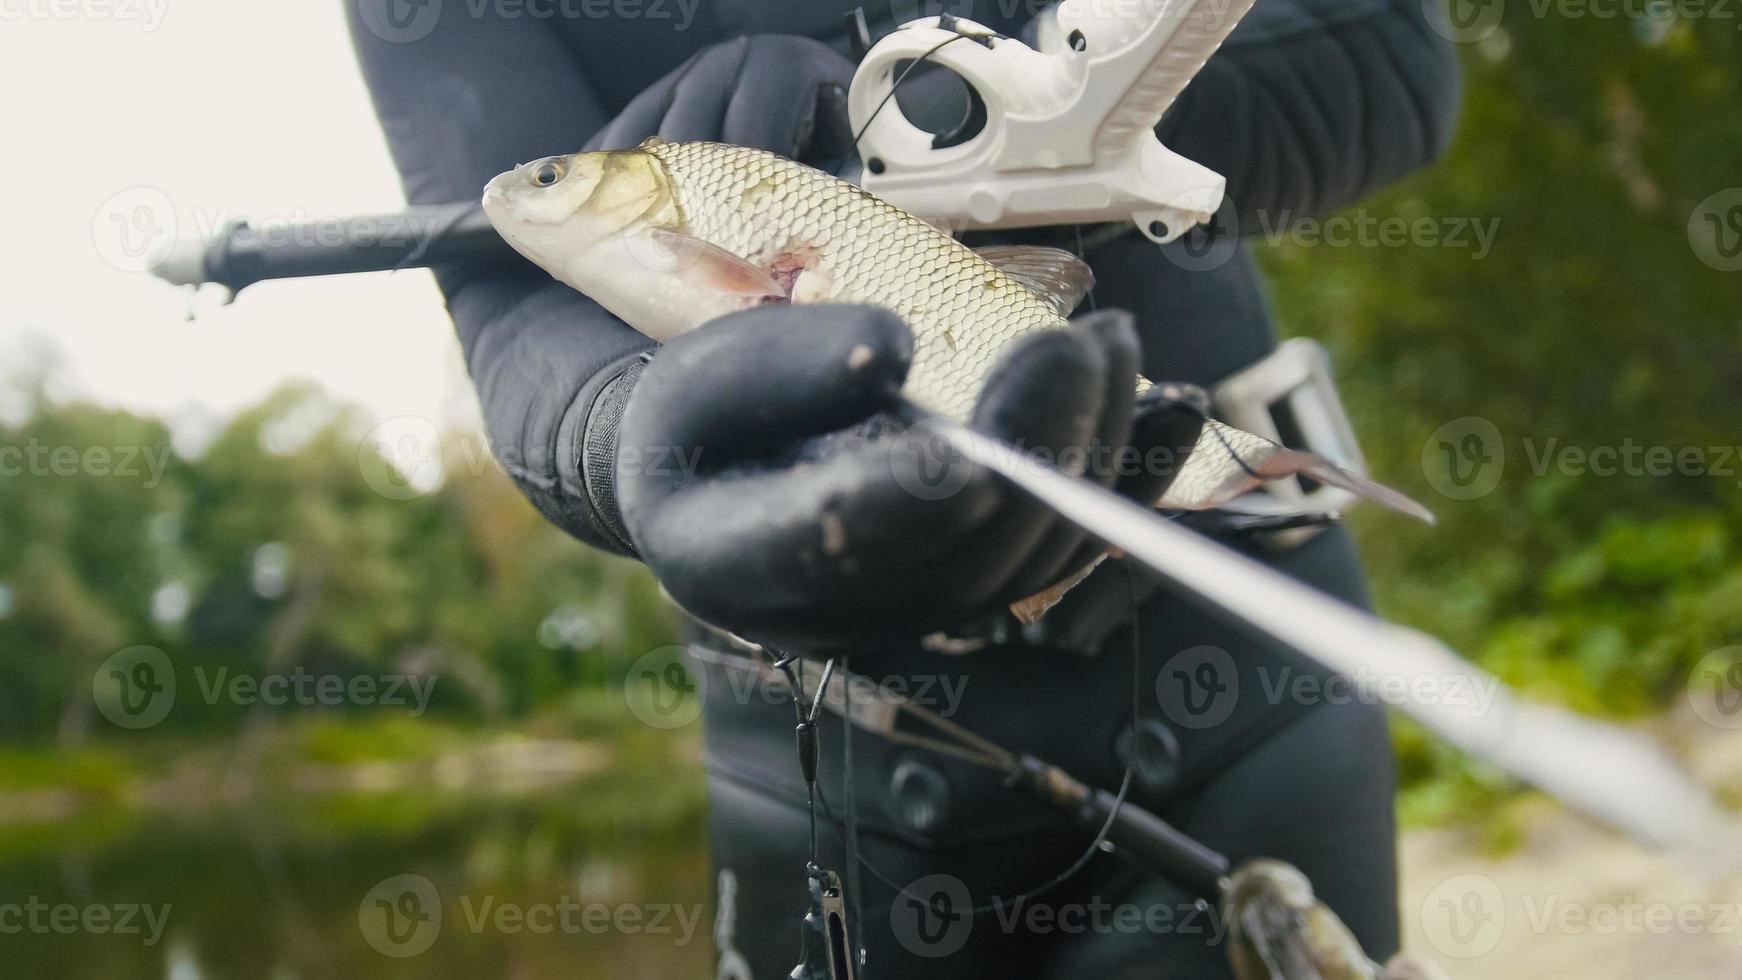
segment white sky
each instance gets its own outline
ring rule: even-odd
[[[272,219],[393,210],[403,204],[396,178],[350,51],[341,0],[0,0],[0,294],[0,375],[9,374],[34,334],[60,347],[68,387],[82,397],[191,422],[248,406],[287,378],[310,378],[344,401],[359,403],[381,420],[411,415],[453,427],[473,427],[477,411],[439,295],[427,273],[416,271],[256,285],[227,308],[203,301],[198,321],[187,322],[187,293],[107,261],[120,241],[110,200],[131,188],[155,189],[173,203],[181,232],[233,215]]]

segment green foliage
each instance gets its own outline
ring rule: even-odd
[[[1742,276],[1703,263],[1690,244],[1690,217],[1709,195],[1742,185],[1735,163],[1742,133],[1742,37],[1732,20],[1675,21],[1654,45],[1628,18],[1535,16],[1533,5],[1513,4],[1497,34],[1465,48],[1466,94],[1459,136],[1441,163],[1360,206],[1372,215],[1499,220],[1493,251],[1478,261],[1468,249],[1260,246],[1279,316],[1290,332],[1318,337],[1330,346],[1375,473],[1428,501],[1442,521],[1437,529],[1417,528],[1369,511],[1356,519],[1380,607],[1392,617],[1432,630],[1531,694],[1614,715],[1660,710],[1681,695],[1690,667],[1712,649],[1742,641],[1742,458],[1737,458],[1736,396],[1742,385]],[[1470,415],[1492,421],[1503,439],[1505,471],[1494,492],[1467,502],[1437,494],[1423,470],[1422,452],[1437,428]],[[1404,774],[1414,788],[1404,813],[1446,815],[1445,799],[1478,805],[1495,783],[1415,734],[1399,736]],[[1560,450],[1630,446],[1696,450],[1709,475],[1596,474],[1560,464]]]
[[[1689,222],[1699,202],[1742,181],[1734,165],[1742,131],[1742,36],[1728,20],[1678,21],[1656,34],[1622,18],[1536,16],[1535,5],[1510,5],[1499,33],[1466,47],[1467,89],[1460,134],[1445,160],[1358,207],[1374,217],[1499,222],[1491,253],[1462,248],[1257,244],[1284,328],[1330,344],[1374,471],[1434,505],[1442,524],[1426,530],[1368,510],[1355,515],[1382,610],[1433,631],[1531,694],[1622,717],[1660,710],[1679,695],[1690,667],[1711,649],[1742,641],[1742,505],[1734,405],[1742,380],[1742,274],[1714,270],[1690,247]],[[73,744],[109,725],[92,710],[91,678],[104,656],[137,643],[169,652],[184,696],[155,736],[238,731],[272,711],[196,696],[218,669],[257,677],[303,670],[342,677],[389,672],[439,676],[432,709],[445,723],[373,718],[365,746],[347,721],[329,719],[298,734],[308,759],[417,758],[496,718],[537,726],[556,714],[570,733],[615,732],[616,699],[603,696],[637,655],[669,641],[673,624],[641,568],[586,551],[541,520],[473,442],[450,438],[442,451],[447,479],[428,493],[392,493],[402,480],[365,437],[361,418],[306,388],[285,388],[234,419],[194,458],[175,454],[163,423],[92,405],[49,402],[33,383],[26,421],[0,429],[0,446],[137,449],[165,455],[158,479],[34,472],[0,482],[0,735]],[[1505,793],[1509,787],[1404,724],[1398,738],[1410,814],[1433,819]],[[1468,501],[1437,494],[1422,459],[1442,425],[1474,415],[1499,430],[1506,469],[1494,491]],[[1686,451],[1729,474],[1593,474],[1561,454],[1631,446]],[[67,780],[102,786],[105,769],[94,761]]]
[[[285,388],[231,420],[194,459],[176,453],[163,423],[81,403],[61,404],[42,397],[37,383],[23,423],[0,429],[0,446],[39,447],[37,461],[0,480],[0,736],[78,743],[91,731],[116,731],[93,709],[92,678],[106,656],[140,644],[165,650],[176,672],[176,706],[154,733],[226,730],[273,715],[273,706],[221,693],[234,678],[318,676],[342,680],[399,675],[433,680],[430,710],[461,718],[517,717],[576,689],[613,683],[637,655],[669,641],[672,623],[640,567],[587,550],[542,520],[474,442],[450,437],[442,448],[445,480],[425,493],[409,490],[351,411],[304,387]],[[124,451],[162,462],[150,475],[87,462]],[[415,722],[378,731],[418,739]],[[320,710],[360,710],[354,699],[340,699]],[[408,715],[412,708],[381,704],[369,710]]]

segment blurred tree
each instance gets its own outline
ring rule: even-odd
[[[435,709],[472,715],[521,714],[579,687],[616,683],[632,658],[669,640],[672,620],[661,610],[655,588],[638,565],[594,554],[544,522],[497,470],[486,448],[467,437],[449,437],[437,448],[446,478],[427,487],[408,481],[365,433],[367,421],[308,387],[286,387],[231,420],[195,460],[173,456],[169,431],[157,421],[44,397],[36,385],[22,425],[0,429],[0,446],[35,448],[43,463],[0,475],[0,582],[8,591],[0,621],[0,734],[77,740],[92,723],[91,675],[106,656],[131,645],[154,645],[168,652],[178,672],[178,701],[165,727],[191,729],[271,717],[270,707],[211,696],[222,676],[409,674],[435,677]],[[52,459],[92,459],[136,448],[164,461],[161,479],[129,478],[82,463],[56,470]]]

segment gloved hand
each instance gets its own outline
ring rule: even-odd
[[[816,648],[854,641],[908,638],[955,626],[1051,585],[1087,562],[1100,547],[988,471],[965,465],[939,474],[931,442],[909,435],[864,437],[865,425],[890,409],[912,359],[912,339],[904,323],[886,310],[861,306],[774,305],[723,317],[667,344],[651,360],[629,399],[618,437],[618,486],[623,519],[637,550],[679,604],[707,622],[759,641]],[[1078,317],[1071,330],[1032,334],[1011,345],[989,377],[970,424],[1007,443],[1071,466],[1105,485],[1165,484],[1168,474],[1120,476],[1116,451],[1131,437],[1138,344],[1128,314],[1108,312]]]
[[[765,34],[740,37],[705,48],[638,95],[585,146],[587,150],[630,148],[654,134],[672,142],[707,140],[766,149],[828,170],[851,149],[852,137],[846,106],[854,65],[830,47],[809,37]]]
[[[586,150],[629,148],[655,134],[671,141],[712,140],[765,149],[822,166],[832,166],[852,147],[845,98],[855,67],[834,50],[811,38],[785,35],[752,35],[706,47],[635,97],[618,115],[587,142]],[[582,385],[556,442],[574,454],[577,489],[559,498],[535,496],[551,519],[594,544],[625,554],[635,553],[617,507],[615,463],[617,424],[646,359],[639,351],[607,363]],[[584,314],[603,321],[607,330],[615,318],[588,302]],[[564,512],[553,513],[547,500],[559,500]]]

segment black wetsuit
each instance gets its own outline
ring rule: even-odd
[[[1151,746],[1134,798],[1235,859],[1268,854],[1297,864],[1377,960],[1397,948],[1392,759],[1381,709],[1291,694],[1295,679],[1317,672],[1292,653],[1253,640],[1165,594],[1141,609],[1140,701]],[[629,100],[698,49],[749,32],[808,34],[845,49],[843,17],[856,0],[646,0],[609,17],[582,3],[465,4],[401,38],[355,14],[404,0],[350,3],[361,61],[412,202],[472,200],[489,177],[521,161],[578,149]],[[1420,0],[1261,0],[1161,125],[1168,146],[1227,175],[1232,220],[1247,231],[1338,208],[1430,159],[1445,145],[1456,110],[1457,72],[1450,49],[1427,25]],[[987,912],[954,926],[863,874],[860,929],[873,977],[1218,976],[1226,972],[1215,926],[1178,890],[1103,855],[1067,883],[1018,909]],[[599,370],[647,343],[621,324],[578,326],[572,312],[587,301],[526,265],[439,269],[496,448],[541,511],[588,542],[614,544],[570,502],[574,461],[557,449],[566,415]],[[1067,866],[1087,841],[980,770],[859,736],[855,741],[854,787],[867,860],[896,883],[952,875],[976,904],[1017,895]],[[706,737],[714,859],[732,882],[727,967],[747,966],[754,978],[784,977],[796,957],[807,833],[803,791],[794,757],[791,709],[742,695],[743,682],[709,667]],[[1097,658],[1071,657],[1037,649],[993,650],[956,658],[898,649],[854,661],[858,672],[903,680],[907,690],[993,740],[1038,754],[1099,787],[1117,786],[1130,719],[1130,632],[1118,629]],[[1275,342],[1254,266],[1243,247],[1209,257],[1128,235],[1091,251],[1098,303],[1136,312],[1149,377],[1210,383],[1260,359]],[[1275,561],[1333,594],[1365,603],[1364,584],[1347,535],[1333,528]],[[948,10],[1016,34],[1038,3],[949,3]],[[824,721],[823,796],[838,807],[842,797],[839,726]],[[838,834],[825,825],[824,862],[845,871]],[[892,4],[865,3],[875,29],[888,25]],[[942,878],[919,885],[928,898]],[[896,16],[920,5],[894,2]]]

